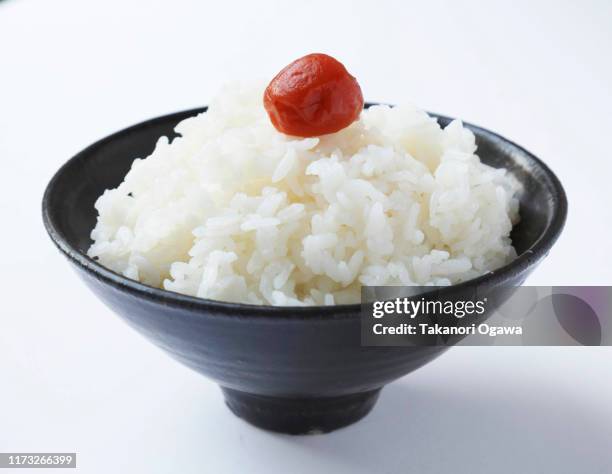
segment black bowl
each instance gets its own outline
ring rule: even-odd
[[[128,171],[134,158],[148,156],[160,135],[174,136],[173,129],[178,122],[205,110],[200,108],[156,118],[120,131],[90,146],[69,160],[50,181],[43,198],[43,219],[51,239],[74,266],[87,285],[111,308],[136,329],[179,361],[214,380],[221,386],[227,404],[235,414],[262,428],[289,433],[326,432],[357,421],[370,411],[384,385],[422,366],[441,354],[445,347],[361,347],[360,342],[360,308],[359,304],[322,307],[277,307],[237,304],[195,298],[147,286],[107,270],[85,254],[91,243],[90,233],[96,221],[95,200],[105,189],[116,187]],[[476,286],[492,288],[503,285],[520,285],[547,253],[560,234],[566,217],[567,201],[561,184],[547,166],[526,150],[490,131],[466,123],[475,134],[481,159],[492,166],[505,167],[522,183],[521,219],[511,236],[519,257],[504,267],[473,280],[441,290],[443,295],[462,294]],[[452,119],[436,116],[444,127]]]

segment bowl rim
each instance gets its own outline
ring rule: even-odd
[[[121,136],[127,135],[142,128],[162,122],[173,121],[177,123],[181,120],[206,111],[208,107],[204,106],[167,114],[143,121],[115,132],[95,142],[76,154],[61,166],[48,183],[42,199],[42,215],[45,229],[56,246],[72,263],[96,279],[120,291],[129,293],[134,296],[191,310],[199,310],[203,316],[212,310],[216,315],[224,315],[232,317],[265,317],[273,319],[310,320],[322,319],[329,320],[359,318],[361,303],[322,306],[277,306],[248,304],[222,301],[191,296],[143,284],[108,269],[73,246],[56,225],[52,216],[50,207],[51,197],[56,191],[56,185],[68,168],[85,159],[92,152]],[[436,287],[436,293],[441,294],[447,291],[456,291],[483,284],[489,285],[505,281],[511,276],[524,271],[545,257],[558,238],[565,224],[568,206],[566,194],[558,178],[543,161],[521,146],[492,131],[471,123],[462,121],[463,125],[475,132],[501,142],[517,151],[535,165],[546,179],[554,197],[553,212],[545,229],[534,243],[520,255],[505,265],[473,279],[445,287]],[[454,118],[431,112],[426,112],[438,121],[449,122]],[[367,102],[365,108],[375,105],[389,105],[377,103]],[[419,296],[425,296],[431,293],[427,292]]]

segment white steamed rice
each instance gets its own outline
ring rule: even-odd
[[[426,113],[410,105],[394,107],[377,106],[363,112],[359,120],[340,132],[316,138],[303,139],[283,135],[274,129],[262,105],[263,87],[236,85],[225,89],[211,104],[208,112],[182,121],[175,129],[181,136],[171,141],[162,136],[150,157],[135,160],[124,181],[115,189],[106,191],[95,204],[99,215],[88,254],[105,266],[128,277],[156,287],[210,299],[270,305],[316,305],[360,302],[360,285],[448,285],[471,279],[505,264],[516,256],[508,235],[518,219],[518,183],[504,170],[483,165],[476,154],[475,136],[457,120],[442,130]]]

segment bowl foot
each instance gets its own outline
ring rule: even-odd
[[[377,400],[381,389],[336,397],[306,398],[280,398],[246,393],[222,387],[226,404],[235,415],[260,428],[267,430],[290,434],[311,434],[326,433],[354,423],[362,418],[370,412]]]

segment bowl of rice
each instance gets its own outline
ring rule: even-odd
[[[442,354],[444,347],[363,347],[360,343],[360,291],[362,286],[437,286],[450,296],[479,286],[519,285],[547,254],[562,230],[568,206],[561,184],[546,165],[523,148],[486,129],[422,111],[413,105],[386,106],[368,103],[355,121],[337,132],[311,137],[285,135],[273,127],[261,102],[263,85],[235,84],[224,88],[209,106],[155,118],[110,135],[82,151],[66,163],[50,181],[43,199],[43,219],[50,237],[97,296],[138,331],[176,359],[219,383],[231,411],[258,427],[289,433],[327,432],[357,421],[371,410],[382,387]]]

